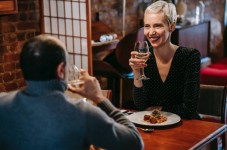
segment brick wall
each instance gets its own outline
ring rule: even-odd
[[[205,9],[205,19],[210,20],[211,20],[210,49],[211,56],[213,60],[217,60],[223,57],[224,53],[223,43],[224,19],[225,4],[225,0],[203,0],[206,8]],[[114,0],[110,1],[98,0],[92,0],[91,3],[91,7],[92,21],[96,20],[95,19],[95,14],[98,10],[100,13],[100,20],[104,22],[118,33],[121,33],[122,29],[122,0]],[[125,18],[126,26],[126,34],[135,30],[141,25],[139,25],[139,21],[143,16],[143,11],[146,7],[148,5],[155,0],[126,0],[126,20]],[[188,9],[187,13],[187,17],[193,17],[194,14],[195,16],[195,7],[198,0],[185,0],[187,4]]]
[[[99,12],[99,17],[101,22],[102,21],[108,25],[109,27],[113,28],[116,33],[118,34],[122,34],[122,29],[123,25],[122,21],[123,21],[122,17],[123,7],[123,0],[113,0],[109,1],[105,0],[92,0],[91,3],[91,15],[92,21],[95,21],[96,17],[96,12]],[[139,2],[139,0],[126,0],[126,8],[127,6],[125,22],[126,22],[126,27],[125,32],[128,33],[133,31],[138,28],[138,17],[137,13]]]
[[[21,88],[25,86],[25,84],[22,73],[19,66],[19,56],[20,50],[24,42],[28,39],[40,33],[40,29],[39,14],[40,13],[39,6],[39,0],[18,0],[18,14],[0,16],[0,92],[5,91],[10,91],[15,90]]]

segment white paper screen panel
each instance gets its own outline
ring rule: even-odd
[[[43,26],[44,24],[44,33],[58,37],[61,41],[65,43],[67,49],[69,54],[69,58],[70,63],[76,64],[79,68],[83,68],[88,69],[88,50],[87,27],[87,22],[86,5],[86,0],[43,0],[43,15],[45,16],[42,16],[44,21]]]
[[[79,19],[80,18],[79,15],[79,7],[78,3],[73,3],[73,16],[75,19]]]
[[[61,35],[65,35],[65,19],[58,18],[60,19],[58,19],[59,29],[59,34]]]
[[[58,12],[58,16],[61,18],[65,17],[64,8],[63,1],[58,1],[58,6],[57,4],[58,9],[57,7]]]
[[[50,0],[50,4],[49,5],[51,9],[50,10],[50,15],[54,17],[57,17],[57,11],[56,7],[57,5],[57,1],[55,0]]]
[[[80,36],[81,33],[79,32],[81,31],[80,28],[81,21],[76,20],[75,19],[73,24],[74,26],[74,32],[75,36],[78,36],[76,37]]]
[[[84,20],[86,20],[86,7],[85,3],[80,3],[80,16],[81,14],[80,18]]]

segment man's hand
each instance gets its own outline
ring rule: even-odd
[[[96,104],[100,103],[102,100],[106,100],[107,99],[102,93],[100,85],[98,80],[94,77],[90,76],[86,70],[82,69],[81,70],[81,75],[80,80],[85,82],[78,87],[74,87],[70,85],[68,85],[68,90],[74,93],[76,93],[82,96],[87,98],[87,99],[91,100]]]

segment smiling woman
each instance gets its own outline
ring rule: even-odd
[[[174,4],[163,1],[157,1],[147,7],[144,14],[144,35],[152,47],[150,50],[151,54],[146,62],[142,62],[134,56],[138,54],[132,51],[130,60],[129,58],[130,65],[133,71],[134,77],[139,75],[140,71],[140,68],[144,68],[145,75],[151,79],[149,80],[138,80],[134,78],[133,95],[134,104],[138,110],[145,110],[150,107],[162,107],[162,111],[170,112],[176,114],[185,119],[199,119],[199,116],[196,111],[197,107],[197,102],[199,95],[199,81],[200,59],[200,53],[197,49],[188,47],[179,46],[171,42],[171,33],[175,31],[177,18],[176,9]]]

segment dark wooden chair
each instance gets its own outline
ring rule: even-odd
[[[104,57],[103,60],[93,60],[93,75],[96,76],[106,77],[108,80],[108,86],[107,88],[112,90],[112,101],[115,106],[122,108],[122,99],[123,95],[122,91],[123,87],[123,79],[131,79],[133,78],[133,74],[130,66],[129,65],[130,52],[135,49],[134,48],[134,43],[139,40],[145,40],[144,34],[143,32],[143,28],[140,28],[139,30],[128,34],[121,39],[118,43],[116,47],[113,51],[113,52]]]
[[[226,101],[227,97],[226,86],[207,85],[202,85],[201,83],[200,88],[200,97],[198,103],[198,113],[201,115],[202,119],[202,120],[207,121],[216,122],[226,124],[226,114],[227,116]],[[225,134],[217,140],[221,140],[222,144],[222,149],[227,149],[225,148],[226,144],[226,136]],[[214,141],[211,145],[211,149],[217,149],[218,145],[217,145],[219,141]]]

